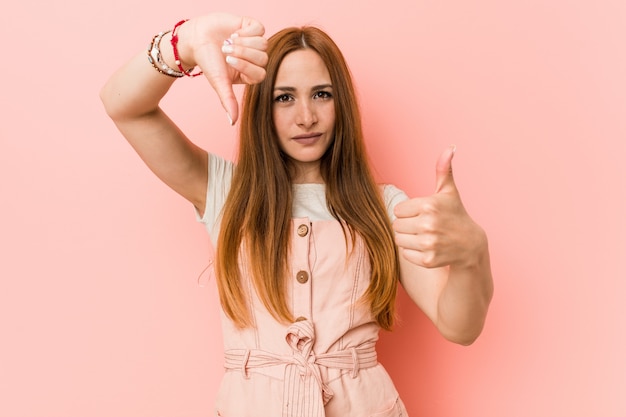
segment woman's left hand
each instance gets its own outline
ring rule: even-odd
[[[413,263],[426,268],[434,268],[451,265],[461,267],[469,267],[476,263],[487,248],[486,236],[482,228],[473,221],[465,210],[453,178],[452,163],[455,147],[451,146],[442,153],[436,165],[436,189],[434,194],[426,197],[411,199],[398,204],[394,211],[397,218],[393,225],[396,235],[396,241],[402,256]]]

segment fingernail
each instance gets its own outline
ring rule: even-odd
[[[238,61],[238,59],[229,55],[229,56],[226,57],[226,62],[231,65],[236,65]]]
[[[234,52],[234,50],[233,46],[229,44],[226,44],[222,46],[222,52],[226,54],[229,54]]]
[[[233,33],[230,37],[230,39],[234,39],[240,36],[239,35],[239,34],[235,32],[236,33]]]
[[[233,121],[231,116],[229,112],[226,112],[226,113],[230,126],[233,126]]]
[[[454,156],[455,153],[457,148],[456,145],[451,145],[452,151],[451,151]]]
[[[230,38],[228,39],[226,39],[223,44],[226,45],[231,45],[233,44],[233,40]]]

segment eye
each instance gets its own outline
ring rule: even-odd
[[[287,94],[283,94],[276,96],[274,99],[275,102],[279,103],[283,103],[294,100],[293,99],[293,97]]]
[[[333,97],[331,93],[327,91],[322,90],[315,93],[313,96],[314,99],[320,99],[327,100],[332,98]]]

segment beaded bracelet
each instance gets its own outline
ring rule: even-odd
[[[188,70],[184,70],[179,55],[177,46],[178,42],[178,37],[177,33],[180,26],[189,19],[183,19],[176,24],[173,29],[171,39],[170,41],[172,46],[175,60],[175,62],[181,72],[185,75],[191,77],[195,77],[200,75],[203,73],[202,71],[192,74],[193,68]]]
[[[153,37],[152,41],[147,50],[148,60],[153,67],[160,73],[168,76],[176,78],[180,78],[186,75],[184,71],[182,72],[169,67],[163,60],[161,55],[160,48],[160,42],[163,36],[172,31],[162,31]]]

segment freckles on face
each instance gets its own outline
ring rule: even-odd
[[[319,55],[311,49],[301,49],[290,53],[284,58],[278,70],[273,91],[272,115],[281,150],[296,164],[317,164],[334,139],[335,110],[334,93],[329,71]]]

